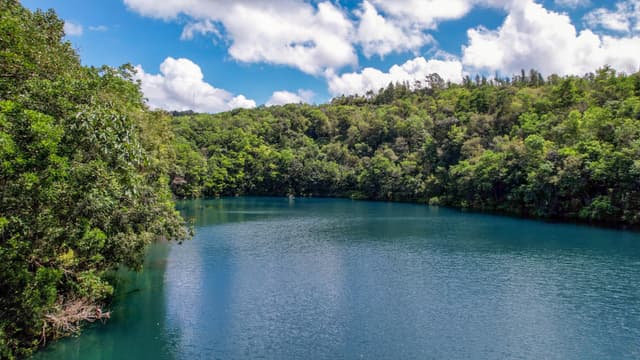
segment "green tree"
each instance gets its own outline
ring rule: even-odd
[[[47,339],[65,334],[65,329],[76,327],[85,317],[70,310],[69,303],[80,304],[83,308],[99,309],[113,292],[113,286],[106,280],[105,273],[120,266],[140,268],[146,245],[157,238],[182,239],[188,235],[178,214],[174,208],[167,175],[172,151],[165,145],[172,142],[166,117],[146,110],[139,88],[132,80],[132,66],[118,68],[84,68],[68,42],[63,41],[63,22],[52,12],[29,12],[16,1],[0,0],[0,165],[0,326],[0,356],[4,358],[24,357]]]

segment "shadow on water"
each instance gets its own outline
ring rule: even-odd
[[[171,342],[172,337],[171,330],[166,327],[164,314],[166,309],[164,294],[164,279],[170,245],[165,242],[151,245],[146,258],[143,271],[138,273],[124,270],[120,270],[117,275],[116,294],[111,307],[111,319],[103,324],[98,322],[85,327],[80,336],[67,338],[57,341],[35,355],[30,359],[65,360],[79,359],[86,360],[135,359],[147,359],[151,353],[154,359],[173,360],[174,346]]]
[[[256,221],[283,218],[288,218],[298,216],[297,212],[296,203],[285,198],[259,197],[240,197],[238,198],[201,199],[177,201],[176,207],[183,215],[187,219],[194,220],[198,227],[229,223]]]
[[[151,249],[144,273],[124,276],[129,281],[120,289],[112,320],[107,326],[95,325],[79,338],[61,341],[42,353],[38,359],[174,359],[217,358],[227,359],[446,358],[543,358],[547,359],[640,358],[640,233],[470,213],[423,205],[329,199],[250,198],[180,201],[177,207],[185,217],[195,219],[196,237],[179,245],[158,244]]]

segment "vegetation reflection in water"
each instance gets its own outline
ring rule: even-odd
[[[117,301],[110,324],[93,326],[77,338],[64,340],[38,354],[37,359],[130,359],[149,358],[172,359],[215,358],[517,358],[638,358],[640,352],[640,237],[638,233],[474,214],[420,205],[327,199],[227,198],[215,200],[184,201],[178,205],[184,215],[196,220],[196,238],[181,245],[157,245],[150,252],[145,272],[128,276],[128,282]]]

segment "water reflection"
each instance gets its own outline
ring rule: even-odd
[[[53,344],[36,354],[32,359],[58,359],[63,360],[74,359],[93,360],[128,359],[149,359],[172,360],[176,351],[176,346],[172,340],[180,329],[168,333],[164,315],[167,307],[164,301],[164,277],[169,247],[165,242],[150,247],[142,273],[122,271],[118,275],[119,280],[111,313],[111,318],[106,324],[96,323],[86,328],[79,337],[66,338]]]
[[[121,319],[56,347],[42,358],[175,358],[267,359],[404,358],[531,358],[560,359],[611,358],[640,358],[640,237],[638,233],[548,223],[461,212],[427,206],[328,199],[234,198],[180,202],[179,208],[185,216],[195,218],[197,234],[193,240],[166,248],[167,263],[158,265],[167,271],[138,275],[147,279],[144,295],[128,296],[122,299]]]

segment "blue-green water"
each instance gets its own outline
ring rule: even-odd
[[[640,234],[582,226],[553,224],[504,217],[465,213],[420,205],[323,199],[236,198],[182,202],[178,205],[183,214],[196,220],[196,237],[181,245],[158,244],[151,249],[145,272],[129,276],[127,284],[121,287],[110,323],[94,325],[77,338],[63,340],[37,354],[36,359],[374,359],[492,359],[515,358],[548,359],[611,359],[640,358]]]

